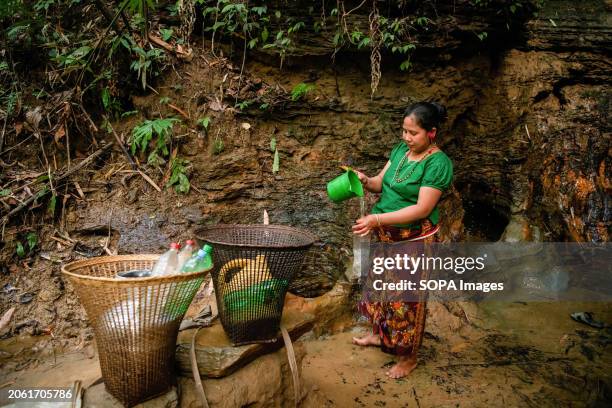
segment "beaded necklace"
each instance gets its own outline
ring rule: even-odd
[[[397,184],[401,183],[405,181],[413,174],[417,167],[419,163],[429,156],[433,151],[436,146],[430,148],[426,153],[420,160],[412,162],[413,163],[409,169],[406,175],[402,178],[398,178],[398,174],[399,175],[405,162],[408,157],[408,153],[404,155],[397,167],[393,179],[393,181]]]

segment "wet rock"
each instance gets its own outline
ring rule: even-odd
[[[301,313],[313,315],[315,320],[314,331],[319,334],[328,330],[331,323],[340,318],[350,316],[353,306],[350,299],[351,289],[351,285],[345,282],[341,283],[337,283],[330,291],[319,297],[313,298],[305,298],[288,294],[285,300],[285,307],[291,310],[295,310]]]
[[[196,338],[196,357],[198,364],[198,368],[202,377],[224,377],[234,372],[243,366],[263,355],[284,346],[280,332],[274,343],[262,343],[237,346],[232,345],[219,320],[216,320],[214,325],[200,329]],[[312,328],[314,320],[312,315],[300,312],[293,308],[287,308],[284,312],[281,324],[285,326],[293,341],[297,340],[300,336]],[[191,341],[195,328],[178,333],[176,358],[179,369],[184,375],[191,375],[191,364],[190,357]]]
[[[180,218],[191,223],[200,224],[204,219],[204,218],[200,209],[198,206],[187,206],[181,208],[179,212],[181,216]]]
[[[239,370],[226,377],[218,379],[203,379],[203,384],[207,400],[211,407],[222,407],[229,408],[249,406],[271,406],[282,407],[294,405],[294,395],[292,377],[285,350],[284,348],[273,353],[262,356],[258,358]],[[196,392],[193,379],[189,377],[179,377],[179,383],[181,398],[180,405],[185,407],[192,406],[201,406],[199,398]],[[298,366],[300,368],[305,354],[305,347],[299,342],[294,344],[294,349]],[[300,399],[304,398],[307,390],[303,386]]]
[[[529,221],[523,216],[519,215],[515,215],[511,217],[508,225],[504,231],[501,240],[503,242],[513,243],[520,242],[541,242],[540,229],[536,226],[530,225]]]

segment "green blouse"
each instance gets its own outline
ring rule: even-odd
[[[389,157],[390,165],[383,177],[382,188],[380,199],[372,209],[373,214],[381,214],[399,210],[417,204],[420,187],[432,187],[444,192],[449,188],[453,177],[453,168],[452,161],[444,152],[440,151],[431,154],[419,162],[405,160],[396,178],[402,181],[398,184],[394,178],[398,166],[408,151],[408,147],[404,142],[400,142],[392,150]],[[437,204],[428,217],[435,226],[439,221],[439,214]],[[396,225],[402,227],[410,226],[415,224]],[[406,179],[406,175],[411,175]]]

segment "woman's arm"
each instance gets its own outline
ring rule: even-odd
[[[384,167],[379,173],[379,174],[373,177],[367,177],[364,173],[354,170],[358,176],[364,188],[369,191],[375,193],[380,193],[382,190],[382,181],[383,177],[390,165],[390,161],[388,161]]]
[[[379,225],[409,224],[427,217],[432,212],[442,195],[442,191],[432,187],[420,187],[417,204],[392,212],[381,214],[368,215],[357,220],[356,224],[352,227],[353,233],[363,236],[370,232],[370,230]]]

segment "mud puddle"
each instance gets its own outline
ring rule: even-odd
[[[359,347],[351,343],[352,337],[370,333],[369,326],[357,325],[348,331],[305,342],[307,354],[303,364],[303,380],[321,394],[329,406],[440,407],[473,406],[589,406],[608,400],[612,379],[608,369],[612,363],[609,348],[609,332],[595,330],[571,320],[569,314],[577,310],[592,310],[602,321],[612,321],[608,304],[540,304],[488,304],[480,305],[478,316],[471,316],[475,330],[463,330],[460,335],[447,340],[427,332],[421,349],[419,367],[407,378],[399,380],[388,379],[384,374],[394,362],[394,357],[383,353],[376,347]]]

